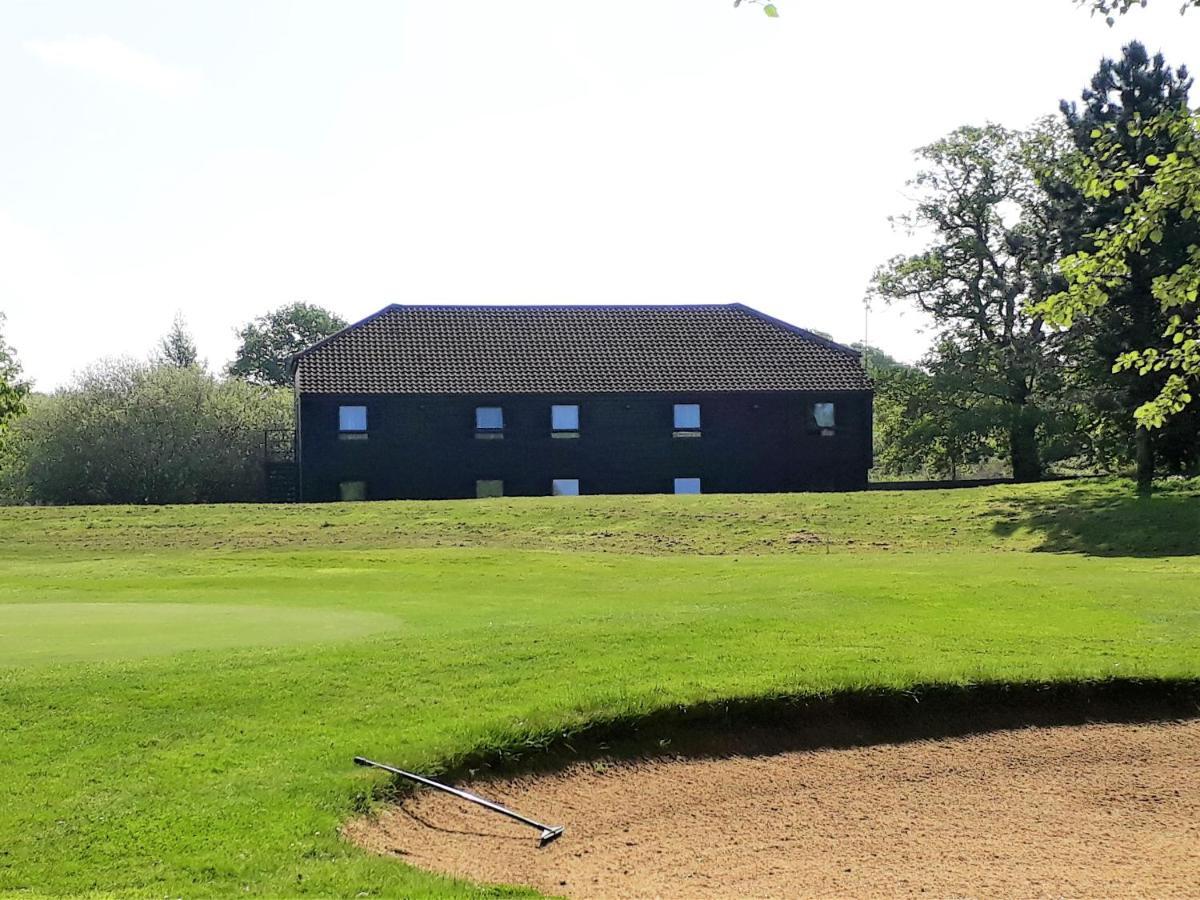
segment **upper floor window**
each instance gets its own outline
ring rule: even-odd
[[[477,407],[475,411],[476,437],[502,437],[504,425],[503,411],[502,407]]]
[[[699,436],[701,428],[700,404],[674,404],[674,432],[676,436]]]
[[[579,405],[551,405],[551,424],[552,432],[556,436],[566,437],[571,436],[578,436],[579,428]]]
[[[701,478],[693,477],[674,478],[674,494],[701,494]]]
[[[822,436],[832,436],[835,432],[836,425],[835,404],[830,402],[813,404],[813,423]]]
[[[367,431],[367,407],[360,405],[341,405],[339,409],[339,436],[343,438],[365,438]]]
[[[579,479],[552,479],[552,495],[557,496],[576,496],[580,494]]]

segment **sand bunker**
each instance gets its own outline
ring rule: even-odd
[[[562,839],[539,851],[534,831],[446,796],[425,790],[379,816],[347,823],[345,835],[366,848],[424,868],[478,881],[529,885],[551,894],[585,897],[636,896],[1015,896],[1200,896],[1200,723],[1035,728],[916,743],[716,758],[580,764],[554,775],[478,783],[475,790],[568,830]]]

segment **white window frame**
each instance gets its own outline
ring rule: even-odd
[[[678,477],[674,479],[674,494],[679,495],[698,495],[702,493],[702,485],[700,477]],[[694,482],[694,490],[690,489]]]
[[[580,492],[580,483],[578,478],[556,478],[552,479],[551,492],[552,496],[579,496]]]

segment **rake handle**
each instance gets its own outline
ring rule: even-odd
[[[520,814],[505,807],[467,791],[449,786],[417,774],[359,756],[355,756],[354,763],[360,766],[377,768],[424,785],[450,794],[506,816],[521,823],[539,830],[541,834],[540,844],[543,845],[561,836],[564,830],[562,826],[549,826]]]

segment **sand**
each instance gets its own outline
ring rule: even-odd
[[[431,870],[484,882],[530,885],[546,893],[579,897],[1015,896],[1200,897],[1200,721],[1139,725],[1111,724],[1017,730],[930,741],[755,755],[752,747],[716,758],[679,758],[578,764],[556,773],[467,786],[538,819],[567,826],[564,838],[538,850],[535,831],[445,795],[424,790],[380,814],[346,823],[345,836],[364,847]]]

